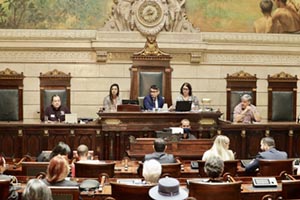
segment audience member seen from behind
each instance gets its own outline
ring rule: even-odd
[[[110,88],[109,95],[104,98],[103,102],[103,106],[105,111],[117,111],[117,106],[122,104],[122,100],[119,96],[119,85],[115,83],[110,86]]]
[[[241,102],[234,108],[234,112],[233,121],[235,122],[246,123],[259,122],[261,121],[261,117],[255,106],[251,104],[252,97],[248,94],[244,94],[241,98]]]
[[[58,155],[51,159],[47,169],[47,174],[45,179],[43,179],[44,183],[49,186],[78,186],[78,183],[71,181],[66,179],[70,171],[70,169],[69,165],[67,161],[64,156]]]
[[[192,87],[190,83],[184,82],[186,83],[183,83],[180,89],[180,97],[179,95],[176,99],[176,103],[178,101],[191,101],[192,103],[192,109],[198,109],[199,103],[199,101],[197,97],[195,96],[193,96],[192,89]]]
[[[155,152],[151,154],[146,154],[144,159],[145,161],[147,160],[154,159],[160,162],[161,163],[175,163],[175,159],[173,155],[165,153],[167,147],[164,140],[161,138],[156,138],[154,142],[154,148]]]
[[[152,85],[150,88],[150,94],[144,97],[143,103],[144,105],[144,109],[146,110],[150,110],[162,108],[164,104],[164,99],[160,96],[160,92],[159,88],[155,85]]]
[[[204,170],[207,175],[209,178],[208,182],[222,182],[222,178],[221,180],[220,178],[224,170],[224,162],[220,157],[216,156],[211,156],[205,161]]]
[[[257,33],[278,33],[279,31],[279,27],[280,27],[279,23],[276,22],[273,24],[272,16],[271,16],[273,5],[273,4],[272,0],[261,0],[260,4],[261,11],[264,16],[258,19],[254,22],[254,32]]]
[[[142,174],[146,183],[150,184],[155,183],[157,183],[161,175],[162,171],[162,167],[160,163],[157,160],[151,159],[146,161],[143,164],[143,170]]]
[[[191,132],[191,128],[190,121],[187,119],[183,119],[182,118],[180,127],[183,128],[183,134],[182,139],[189,139],[189,140],[193,139],[197,139]]]
[[[272,18],[273,19],[273,23],[279,23],[280,25],[280,32],[283,33],[298,33],[300,30],[300,16],[295,9],[295,7],[290,3],[288,6],[287,1],[288,0],[274,0],[275,3],[277,7],[273,13]]]
[[[273,138],[269,137],[264,137],[266,138],[262,138],[260,143],[260,147],[262,151],[263,152],[259,152],[255,159],[253,160],[245,167],[247,173],[248,172],[253,172],[257,169],[259,168],[259,159],[263,159],[278,160],[287,159],[287,153],[283,151],[278,151],[275,147],[275,142]]]
[[[9,180],[11,183],[15,177],[3,174],[6,169],[7,165],[6,167],[6,162],[4,157],[0,155],[0,180]],[[8,200],[18,200],[18,192],[17,192],[12,184],[10,184],[9,191],[9,193]]]
[[[100,161],[98,160],[93,160],[93,156],[92,158],[90,154],[89,156],[89,150],[87,146],[83,144],[82,144],[78,146],[77,150],[78,160],[77,162],[82,163],[100,163]]]
[[[28,181],[24,190],[23,189],[23,193],[22,200],[52,200],[52,194],[50,189],[42,180],[38,179],[32,179]]]
[[[233,150],[229,150],[230,141],[228,137],[223,135],[218,135],[215,139],[212,147],[203,154],[202,160],[206,161],[209,158],[213,156],[218,157],[224,161],[229,160],[234,160],[234,155],[232,151]]]
[[[62,155],[68,158],[71,152],[69,145],[68,145],[63,142],[59,142],[52,150],[50,154],[47,152],[43,152],[37,157],[37,161],[40,162],[47,162],[51,160],[51,159],[57,155]]]
[[[51,105],[46,108],[44,113],[45,117],[44,121],[56,121],[60,122],[65,121],[65,114],[69,114],[70,112],[69,108],[68,108],[65,106],[61,105],[61,100],[60,96],[56,94],[51,97]]]

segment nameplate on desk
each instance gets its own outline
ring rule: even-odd
[[[275,177],[253,177],[252,179],[252,183],[254,187],[277,187],[277,182]]]

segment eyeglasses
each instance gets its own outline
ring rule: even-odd
[[[150,93],[154,93],[158,92],[158,90],[150,90]]]

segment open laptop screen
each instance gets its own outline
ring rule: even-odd
[[[193,101],[178,101],[176,102],[176,106],[175,110],[178,112],[182,112],[189,111],[191,110],[192,102]]]

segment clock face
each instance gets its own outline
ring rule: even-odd
[[[163,17],[162,10],[160,6],[157,2],[151,1],[144,1],[139,7],[137,13],[137,18],[139,21],[139,22],[145,26],[151,27],[155,26],[160,23]]]

